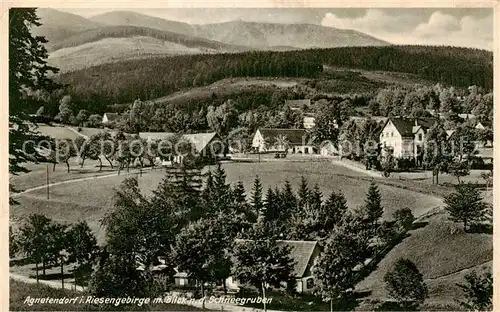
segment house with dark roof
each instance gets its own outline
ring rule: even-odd
[[[379,136],[380,142],[384,150],[390,151],[394,157],[398,158],[415,159],[421,159],[423,154],[423,149],[426,131],[433,126],[438,120],[434,118],[416,118],[390,117],[385,123]]]
[[[314,280],[313,269],[317,258],[320,253],[320,248],[317,241],[306,241],[284,240],[277,240],[277,244],[283,246],[290,246],[290,257],[295,263],[293,272],[296,282],[296,291],[299,293],[307,293],[312,291],[314,287]],[[232,277],[229,277],[226,281],[226,286],[234,291],[238,291],[240,285],[239,281]],[[243,242],[246,240],[236,239],[235,242]],[[283,287],[286,287],[286,283],[283,283]]]
[[[102,120],[102,124],[105,125],[115,121],[119,118],[119,114],[115,113],[104,113]]]
[[[305,129],[291,129],[269,128],[261,128],[256,131],[252,140],[252,147],[259,152],[282,152],[306,154],[313,154],[316,152],[316,148],[312,143],[311,138]]]
[[[211,157],[222,152],[222,142],[216,132],[211,132],[209,133],[202,133],[184,134],[179,138],[179,142],[189,142],[193,148],[192,155],[197,156],[204,156]],[[138,136],[142,139],[145,139],[149,141],[170,141],[175,138],[176,133],[164,132],[140,132]],[[171,159],[167,161],[162,161],[162,165],[169,165],[173,163],[181,163],[185,155],[172,155]]]

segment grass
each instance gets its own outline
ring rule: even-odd
[[[18,201],[22,204],[11,207],[11,220],[15,222],[21,220],[32,212],[38,211],[60,221],[74,222],[82,219],[87,220],[102,242],[104,231],[99,225],[100,218],[113,207],[115,190],[126,177],[138,175],[135,173],[129,175],[123,171],[120,176],[113,176],[100,179],[58,185],[50,187],[50,199],[46,200],[46,189],[41,189],[19,196]],[[354,208],[362,204],[371,179],[362,179],[362,174],[328,162],[267,162],[263,163],[229,163],[223,165],[229,181],[233,183],[242,181],[249,196],[256,175],[261,179],[264,189],[268,187],[283,186],[285,180],[289,181],[296,190],[299,185],[301,176],[306,177],[311,188],[317,184],[325,197],[333,191],[342,191],[346,197],[349,207]],[[390,219],[394,211],[404,207],[412,209],[415,215],[419,215],[442,204],[438,197],[432,197],[415,192],[381,184],[379,184],[383,204],[385,208],[384,218]],[[164,171],[159,170],[147,173],[138,178],[141,188],[145,194],[149,194],[164,177]]]
[[[30,284],[10,279],[10,303],[9,310],[14,311],[100,311],[104,308],[103,306],[80,303],[77,301],[82,297],[90,294],[67,290],[52,288],[46,285]],[[192,306],[173,304],[149,304],[146,309],[156,311],[199,311],[200,309]],[[69,298],[67,299],[78,298],[75,303],[60,304],[54,303],[50,304],[46,303],[42,304],[41,303],[30,305],[25,301],[28,296],[31,298]],[[129,310],[144,310],[144,307],[140,307],[129,305],[119,305],[118,307],[114,306],[109,307],[105,310],[113,310],[118,311]]]
[[[50,136],[56,139],[76,139],[79,135],[73,131],[65,127],[57,126],[39,125],[37,129],[36,130],[42,134],[45,135]]]
[[[371,290],[370,299],[388,299],[383,278],[387,272],[391,270],[396,261],[401,258],[406,258],[414,262],[419,269],[428,285],[430,297],[428,301],[437,304],[449,304],[462,297],[461,291],[455,284],[463,281],[464,272],[470,268],[486,266],[492,261],[493,243],[491,235],[464,232],[461,225],[448,221],[446,212],[441,212],[420,220],[425,225],[410,232],[410,236],[405,239],[398,245],[394,247],[378,265],[376,269],[363,281],[357,285],[357,290]]]

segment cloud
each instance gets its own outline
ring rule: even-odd
[[[461,17],[450,14],[448,12],[444,13],[438,10],[427,16],[412,14],[408,10],[399,14],[389,14],[385,11],[380,9],[369,9],[364,16],[355,18],[340,18],[331,12],[326,13],[322,21],[322,25],[331,27],[357,30],[371,35],[395,44],[414,44],[437,45],[448,45],[470,47],[492,50],[493,46],[493,18],[492,13],[484,17],[480,17],[469,15]]]

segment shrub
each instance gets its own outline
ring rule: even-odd
[[[400,229],[406,231],[410,230],[415,219],[413,215],[411,210],[408,208],[403,208],[394,212],[393,217],[396,223],[396,226]]]
[[[423,276],[419,271],[415,264],[409,260],[401,258],[396,263],[392,271],[390,271],[383,277],[386,284],[386,288],[391,296],[397,300],[402,309],[412,309],[416,308],[423,303],[428,296],[428,288],[423,280]]]

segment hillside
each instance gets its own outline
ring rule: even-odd
[[[130,26],[145,27],[165,31],[188,35],[194,35],[193,27],[189,24],[175,21],[171,21],[138,13],[129,11],[113,11],[97,15],[89,18],[89,20],[100,24],[111,26]]]
[[[89,20],[108,25],[125,25],[146,27],[200,37],[230,44],[250,47],[255,49],[276,50],[303,48],[324,48],[346,46],[375,46],[388,45],[389,43],[359,32],[351,30],[345,30],[309,24],[283,24],[236,21],[221,23],[193,25],[176,21],[172,21],[128,11],[114,11],[92,17]]]
[[[396,72],[411,74],[412,79],[420,79],[435,83],[440,83],[457,87],[467,87],[474,84],[491,90],[493,83],[492,53],[486,51],[460,48],[442,47],[392,46],[388,47],[349,47],[329,49],[315,49],[281,52],[250,52],[230,54],[198,55],[184,55],[172,57],[152,57],[148,59],[121,61],[111,64],[105,64],[58,75],[56,79],[70,85],[67,90],[78,107],[100,112],[108,105],[119,103],[130,103],[136,99],[151,100],[185,89],[207,85],[225,78],[250,77],[269,77],[273,78],[292,77],[299,77],[316,79],[324,77],[323,66],[327,66],[372,71]]]
[[[124,38],[106,38],[73,47],[63,48],[51,53],[48,60],[50,65],[69,71],[81,69],[85,67],[95,66],[107,63],[126,60],[137,59],[159,56],[170,56],[184,54],[217,53],[219,51],[208,48],[189,47],[185,45],[144,36],[135,36]]]
[[[196,36],[238,45],[245,45],[259,48],[279,46],[283,46],[299,48],[327,48],[347,46],[382,46],[389,45],[389,43],[359,32],[352,30],[346,30],[309,24],[282,24],[249,22],[239,21],[230,21],[232,22],[202,25],[198,25],[194,28]]]
[[[101,24],[87,19],[78,15],[64,12],[48,8],[37,8],[37,14],[42,24],[40,27],[34,27],[32,31],[35,36],[45,36],[49,42],[57,41],[83,31],[97,28],[102,26]]]

